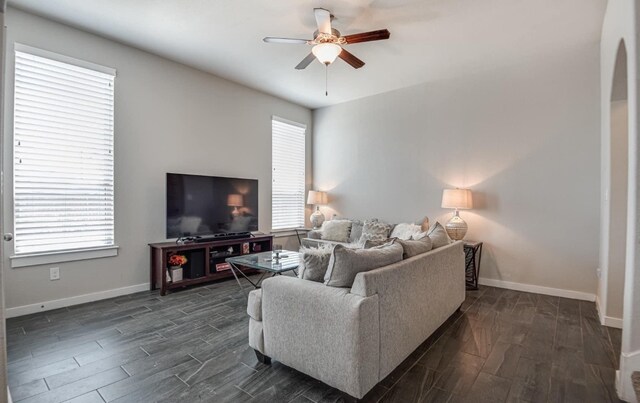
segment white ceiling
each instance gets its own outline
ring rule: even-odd
[[[522,63],[533,58],[551,57],[572,49],[598,42],[607,0],[324,0],[10,0],[9,5],[92,32],[200,69],[312,108],[317,108],[417,84],[495,68],[502,64]],[[357,71],[339,59],[329,67],[329,97],[324,96],[325,77],[324,66],[314,61],[306,70],[298,71],[293,67],[311,51],[308,45],[265,44],[262,39],[265,35],[310,39],[316,28],[312,10],[315,6],[328,8],[336,17],[332,25],[344,35],[385,28],[391,31],[391,39],[384,41],[347,45],[347,49],[368,64]]]

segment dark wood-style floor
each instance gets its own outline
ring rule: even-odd
[[[259,364],[247,343],[248,320],[245,311],[245,299],[234,280],[160,296],[155,292],[147,292],[8,320],[9,382],[14,401],[25,402],[245,402],[333,402],[354,400],[341,392],[277,362],[269,366]],[[461,311],[457,313],[391,374],[374,388],[363,400],[370,402],[601,402],[616,401],[614,382],[621,331],[600,326],[593,303],[486,287],[469,293]]]

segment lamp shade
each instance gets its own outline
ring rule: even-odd
[[[318,191],[311,191],[313,190],[309,191],[307,200],[307,204],[314,205],[323,205],[327,204],[327,196],[326,192]]]
[[[472,195],[471,190],[467,189],[444,189],[443,192],[441,208],[468,209],[472,208]]]
[[[312,48],[312,52],[315,57],[322,63],[326,65],[331,64],[338,56],[342,52],[342,48],[338,45],[331,43],[321,43],[316,45]]]
[[[239,207],[243,206],[243,196],[240,194],[230,194],[228,195],[227,204],[229,206],[235,207]]]

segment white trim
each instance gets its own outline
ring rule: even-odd
[[[5,309],[5,318],[11,318],[61,308],[91,302],[149,290],[149,283],[135,285],[103,291],[80,295],[72,297],[38,303]]]
[[[621,329],[623,324],[622,318],[617,318],[606,316],[604,316],[604,322],[602,323],[604,326]]]
[[[601,325],[616,328],[622,329],[622,318],[618,318],[606,316],[601,309],[601,305],[600,298],[596,295],[595,303]]]
[[[624,401],[629,402],[637,402],[636,397],[631,378],[632,373],[640,368],[640,351],[636,351],[626,354],[623,352],[620,357],[620,370],[616,371],[616,390],[619,398]]]
[[[11,267],[15,268],[65,262],[94,259],[98,258],[113,257],[118,255],[119,246],[108,246],[110,247],[81,249],[77,250],[71,250],[33,254],[17,255],[10,256],[11,263]]]
[[[53,52],[33,47],[19,43],[14,43],[14,50],[25,53],[54,60],[60,62],[69,64],[111,75],[115,77],[117,72],[115,68],[109,67],[86,61],[63,55]]]
[[[278,121],[278,122],[294,126],[299,127],[305,130],[305,136],[306,134],[307,125],[305,124],[290,120],[274,115],[272,115],[272,120]]]
[[[521,283],[511,282],[501,280],[484,278],[479,278],[479,284],[484,285],[514,290],[541,294],[561,297],[582,300],[594,302],[596,298],[595,294],[576,291],[534,285]]]

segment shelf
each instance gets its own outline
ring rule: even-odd
[[[260,252],[271,250],[273,237],[269,235],[262,235],[249,238],[216,241],[178,245],[174,242],[149,243],[151,255],[151,289],[160,288],[160,295],[165,295],[167,291],[212,281],[233,278],[232,270],[215,271],[215,264],[224,262],[227,258],[242,255],[242,246],[248,243],[250,247],[250,253],[258,253],[254,250],[254,245],[259,245]],[[187,278],[170,284],[166,280],[168,257],[175,253],[184,253],[189,260],[184,270],[194,270],[198,274],[203,273],[199,270],[205,269],[203,275],[197,278]],[[253,274],[254,270],[247,270],[243,268],[242,272]],[[232,254],[227,251],[228,247],[234,248]],[[188,257],[193,252],[198,256]],[[222,252],[217,254],[214,252]]]

